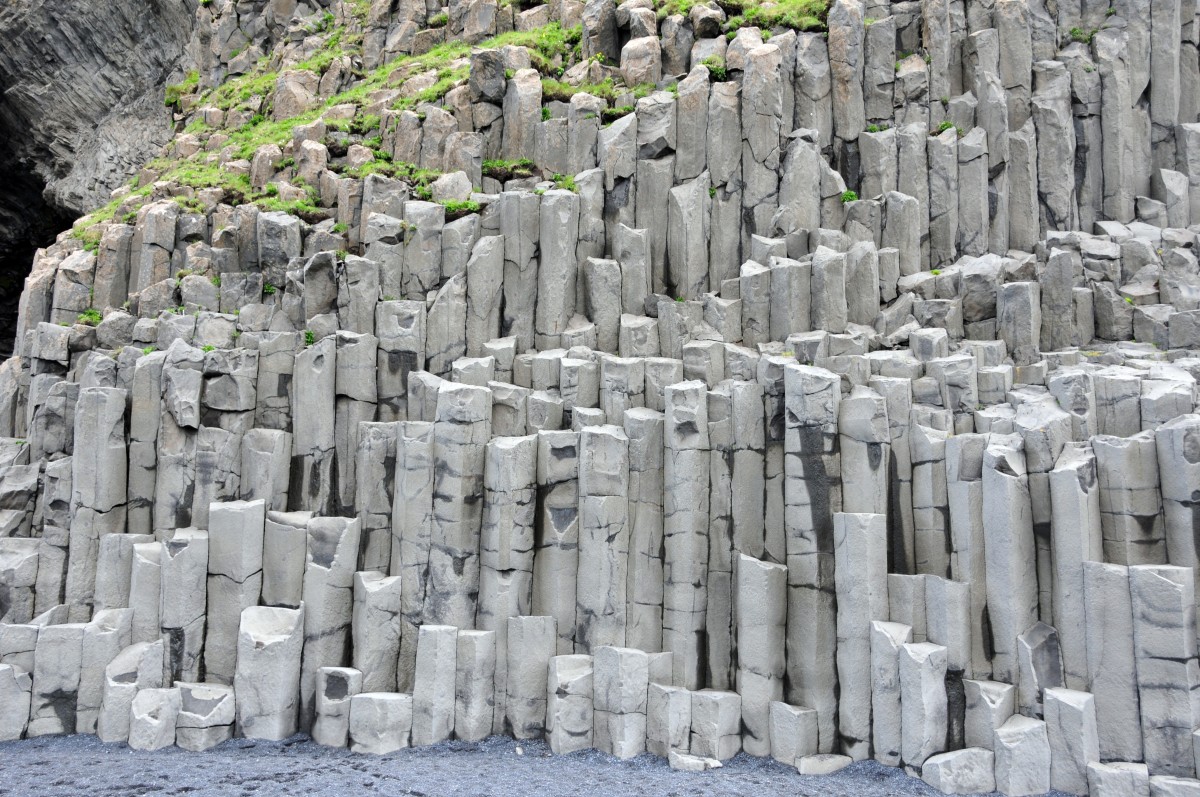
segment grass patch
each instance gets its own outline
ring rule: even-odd
[[[103,320],[100,311],[94,307],[89,307],[77,316],[77,322],[90,326],[96,326]]]
[[[445,208],[445,216],[447,221],[455,220],[480,211],[480,203],[469,200],[464,201],[452,200],[448,200],[441,203]]]
[[[182,97],[192,93],[196,90],[199,84],[199,72],[194,70],[187,74],[182,82],[175,84],[170,84],[166,86],[164,99],[164,104],[169,107],[179,108]]]
[[[533,161],[526,159],[518,160],[485,160],[482,164],[482,175],[492,178],[504,183],[512,179],[522,179],[532,177],[537,168]]]

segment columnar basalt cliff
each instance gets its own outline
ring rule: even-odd
[[[1063,4],[1031,0],[688,2],[325,2],[211,0],[196,7],[178,83],[167,87],[177,132],[107,203],[37,255],[22,297],[16,353],[0,370],[0,739],[82,731],[137,748],[207,748],[235,735],[276,740],[299,732],[367,754],[497,733],[547,740],[556,754],[594,747],[623,759],[648,751],[686,769],[707,769],[743,750],[819,775],[871,757],[948,792],[1198,795],[1196,576],[1200,561],[1200,82],[1198,6],[1190,0]]]

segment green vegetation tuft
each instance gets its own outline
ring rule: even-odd
[[[527,159],[511,160],[496,159],[498,160],[485,160],[482,164],[482,175],[495,179],[502,183],[506,182],[511,179],[522,179],[532,177],[537,168],[533,161]]]
[[[478,202],[467,200],[463,201],[455,200],[448,200],[441,203],[445,207],[445,211],[447,220],[453,220],[474,213],[480,212],[480,206]]]
[[[194,70],[187,74],[184,80],[180,83],[167,85],[165,92],[164,104],[169,107],[179,107],[183,96],[193,93],[197,88],[199,84],[199,72]]]
[[[89,307],[77,316],[77,322],[90,326],[96,326],[103,320],[100,311],[93,307]]]
[[[728,76],[724,58],[719,55],[712,55],[702,60],[701,64],[709,70],[712,80],[719,82],[725,82]]]
[[[856,201],[860,198],[855,190],[847,190],[842,193],[841,198],[842,203],[844,204]]]

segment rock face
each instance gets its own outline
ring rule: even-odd
[[[172,135],[171,111],[163,103],[163,87],[175,75],[196,23],[196,0],[173,3],[148,3],[120,0],[100,6],[83,0],[49,3],[38,0],[15,0],[0,10],[0,73],[5,77],[0,111],[0,166],[12,181],[0,194],[0,259],[6,259],[9,249],[30,236],[47,241],[54,230],[42,226],[40,215],[49,213],[54,220],[58,212],[83,213],[95,209]]]
[[[727,20],[715,4],[659,19],[655,3],[452,4],[218,0],[152,12],[188,17],[135,60],[148,97],[174,43],[196,83],[177,88],[177,131],[160,151],[147,105],[72,117],[101,131],[74,151],[57,146],[72,99],[29,108],[29,78],[18,68],[8,102],[64,164],[56,192],[97,191],[128,162],[113,143],[102,173],[85,161],[118,121],[132,129],[121,145],[159,156],[105,207],[37,254],[21,299],[15,356],[0,364],[0,740],[79,731],[146,750],[310,733],[319,743],[372,754],[499,733],[632,759],[646,750],[682,770],[712,769],[743,750],[818,776],[866,759],[901,768],[945,793],[1193,794],[1200,707],[1195,613],[1200,513],[1200,85],[1193,4],[1175,0],[1108,6],[1025,2],[833,3],[826,17],[802,23],[765,4],[762,29]],[[121,5],[74,43],[85,54],[102,34],[115,43],[77,88],[91,104],[123,74],[113,64],[131,13]],[[20,3],[2,18],[37,33],[44,7]],[[22,36],[9,36],[0,59],[31,58]],[[73,31],[78,8],[69,2],[58,25]]]

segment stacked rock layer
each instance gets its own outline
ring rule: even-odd
[[[142,749],[204,749],[236,735],[277,740],[299,732],[368,754],[499,733],[547,740],[556,754],[594,747],[624,759],[648,751],[681,768],[705,769],[744,750],[820,775],[857,759],[904,767],[944,792],[1200,795],[1196,583],[1200,553],[1200,77],[1196,3],[1186,0],[1048,7],[1039,0],[832,3],[825,33],[743,27],[725,35],[718,5],[659,15],[648,0],[561,2],[521,10],[480,0],[439,9],[377,2],[361,20],[344,4],[203,2],[190,55],[210,87],[250,69],[261,48],[290,48],[262,106],[290,136],[243,159],[221,146],[249,120],[247,110],[196,102],[164,158],[209,155],[217,169],[284,196],[307,187],[320,213],[292,215],[169,179],[116,193],[120,213],[39,253],[22,298],[18,354],[0,369],[0,740],[78,731]],[[363,70],[422,55],[456,38],[483,45],[453,63],[460,83],[427,103],[428,73],[341,103]],[[567,84],[618,86],[613,101],[579,90],[566,102],[546,98],[536,55],[502,37],[545,27],[578,35],[578,53],[559,65]],[[325,19],[350,25],[362,48],[312,69]],[[379,154],[441,175],[427,181],[344,170]],[[379,133],[373,147],[345,134],[347,119]]]

